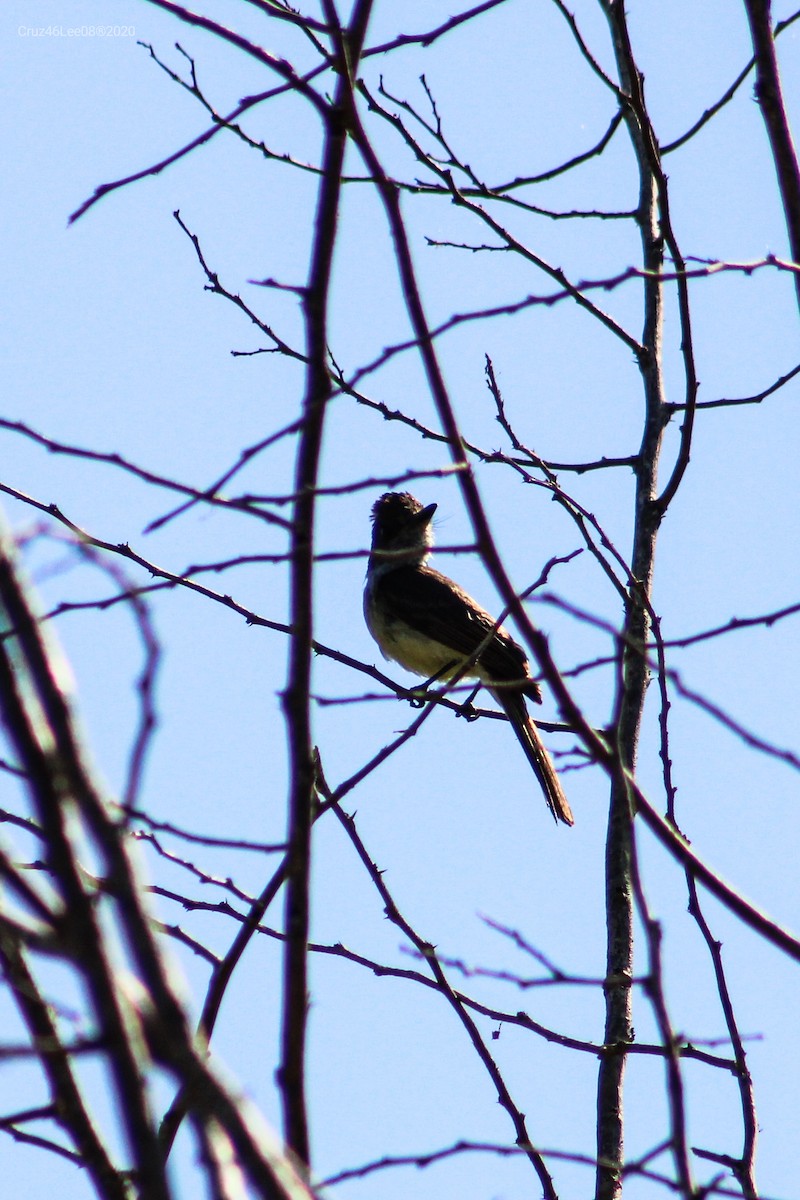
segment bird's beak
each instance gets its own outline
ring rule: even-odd
[[[414,522],[422,526],[429,524],[438,506],[436,503],[431,503],[414,516]]]

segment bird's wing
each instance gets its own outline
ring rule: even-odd
[[[376,592],[394,619],[421,630],[430,638],[451,649],[460,657],[470,657],[495,627],[495,619],[453,581],[432,568],[405,566],[388,571],[376,582]],[[528,660],[522,648],[515,642],[504,628],[499,627],[480,656],[480,664],[490,678],[498,682],[514,682],[529,679]]]

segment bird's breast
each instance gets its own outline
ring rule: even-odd
[[[381,602],[375,588],[368,583],[364,595],[364,613],[367,626],[385,658],[395,661],[411,672],[426,678],[436,676],[464,659],[457,652],[410,625],[393,613],[390,606]]]

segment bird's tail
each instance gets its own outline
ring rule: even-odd
[[[540,784],[553,817],[570,826],[574,824],[574,818],[553,762],[544,745],[538,731],[529,714],[522,694],[509,689],[499,689],[493,694],[504,710]]]

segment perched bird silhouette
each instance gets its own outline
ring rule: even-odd
[[[531,676],[526,651],[466,591],[427,563],[433,541],[431,523],[437,504],[425,506],[410,493],[389,492],[381,496],[372,508],[373,534],[364,595],[364,612],[368,628],[386,658],[394,660],[411,672],[429,679],[452,678],[485,642],[475,662],[465,673],[484,684],[504,710],[538,780],[553,817],[570,826],[575,822],[556,769],[528,713],[525,697],[541,704],[541,688]]]

